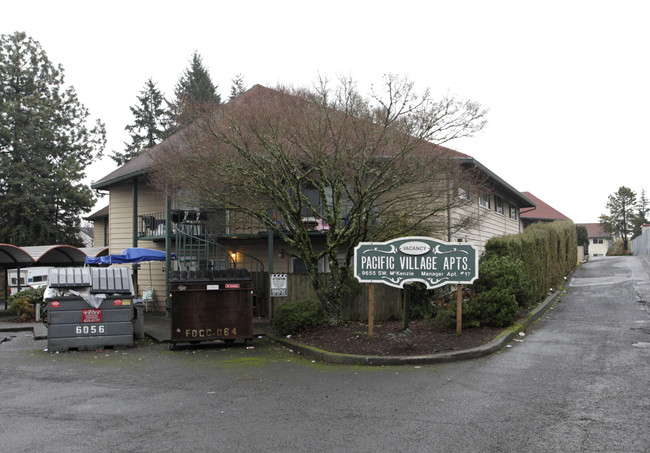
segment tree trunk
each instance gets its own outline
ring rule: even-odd
[[[345,275],[337,270],[329,273],[326,278],[318,279],[316,295],[327,314],[328,325],[333,326],[339,326],[343,323],[342,310],[342,300]]]

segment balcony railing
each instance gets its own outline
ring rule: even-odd
[[[177,226],[182,225],[184,231],[195,236],[201,236],[207,234],[215,238],[255,237],[266,234],[267,228],[260,221],[249,215],[229,210],[218,210],[209,212],[174,210],[171,215],[173,235]],[[164,212],[155,212],[138,216],[138,235],[139,239],[156,240],[164,240],[167,220]],[[316,213],[306,211],[302,220],[308,231],[317,232],[328,231],[329,227]],[[276,222],[281,226],[285,223],[279,215]]]
[[[144,238],[148,239],[157,238],[164,238],[165,236],[166,223],[165,212],[157,212],[138,216],[138,237],[142,239]]]

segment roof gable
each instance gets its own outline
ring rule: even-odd
[[[186,146],[186,142],[183,139],[189,128],[196,126],[189,126],[164,140],[160,143],[150,148],[112,172],[91,185],[92,189],[108,189],[113,184],[127,181],[149,173],[153,166],[152,154],[163,152],[167,147]],[[442,156],[457,159],[464,165],[474,166],[488,176],[492,182],[496,184],[516,201],[520,208],[536,206],[531,200],[470,156],[464,153],[439,145],[429,142],[422,142],[415,151],[416,155],[427,156]],[[276,90],[257,84],[248,90],[227,103],[220,105],[217,109],[247,109],[253,99],[261,99],[263,103],[267,98],[271,100],[278,96],[291,96],[300,101],[299,97]]]

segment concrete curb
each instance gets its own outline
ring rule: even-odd
[[[522,317],[512,326],[504,331],[489,343],[478,347],[465,350],[418,356],[369,356],[335,353],[330,352],[296,342],[282,337],[278,337],[267,333],[267,338],[307,357],[327,363],[349,365],[393,366],[398,365],[418,365],[444,363],[473,359],[489,355],[504,348],[520,332],[526,329],[536,321],[557,302],[566,291],[560,290],[550,295],[526,316]]]
[[[36,323],[31,323],[23,325],[10,326],[6,325],[9,323],[0,323],[0,332],[32,332],[34,340],[42,340],[47,339],[47,329],[45,326],[41,326]]]

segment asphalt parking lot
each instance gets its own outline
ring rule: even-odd
[[[249,345],[190,345],[171,352],[166,344],[139,339],[133,348],[57,353],[47,352],[47,341],[24,331],[0,333],[13,338],[0,344],[0,391],[3,450],[15,452],[50,451],[218,451],[289,452],[454,451],[499,452],[594,451],[646,452],[650,443],[647,416],[650,405],[648,371],[650,367],[650,264],[637,258],[594,259],[576,271],[566,294],[521,335],[497,352],[476,359],[424,365],[376,366],[326,364],[259,337]]]

